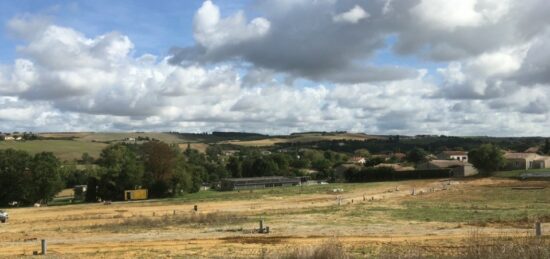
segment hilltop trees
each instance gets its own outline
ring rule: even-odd
[[[33,156],[24,151],[18,151],[11,149],[0,150],[0,206],[5,205],[12,201],[17,201],[22,204],[30,204],[38,202],[45,202],[51,199],[58,192],[63,188],[60,172],[60,161],[51,153],[45,152],[39,153]]]
[[[470,151],[468,154],[468,158],[469,162],[473,164],[476,168],[486,175],[487,175],[498,170],[505,165],[505,161],[502,150],[496,146],[492,144],[484,144],[479,147]]]

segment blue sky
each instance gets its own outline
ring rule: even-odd
[[[550,53],[550,19],[546,12],[550,7],[549,0],[421,0],[414,2],[407,0],[344,0],[285,0],[109,1],[105,0],[57,1],[5,0],[0,3],[0,131],[105,131],[148,130],[200,132],[217,130],[250,131],[273,134],[315,130],[343,130],[381,134],[511,135],[516,136],[546,135],[550,122]]]
[[[136,46],[136,55],[147,53],[158,55],[166,55],[171,46],[183,46],[193,44],[192,27],[193,16],[203,2],[199,0],[184,1],[178,0],[148,1],[144,0],[131,1],[127,0],[122,1],[102,0],[65,1],[45,0],[41,1],[31,0],[20,0],[16,1],[0,1],[0,10],[1,24],[6,24],[11,18],[27,15],[39,15],[49,17],[57,24],[74,28],[79,31],[91,37],[111,31],[118,31],[128,35]],[[0,37],[0,61],[7,62],[13,60],[16,55],[15,47],[20,41],[11,37],[4,25]],[[245,8],[249,0],[234,1],[224,0],[217,2],[223,11],[230,13]]]

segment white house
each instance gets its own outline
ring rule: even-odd
[[[437,158],[443,160],[456,160],[464,162],[467,162],[468,160],[468,153],[465,151],[443,151],[437,155]]]

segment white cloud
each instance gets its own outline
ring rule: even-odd
[[[473,27],[481,25],[485,23],[496,23],[510,10],[510,1],[494,0],[447,0],[443,1],[437,0],[422,0],[418,5],[411,9],[411,13],[417,18],[421,20],[425,25],[430,27],[447,30],[453,30],[460,27]]]
[[[200,132],[212,130],[241,130],[268,133],[284,133],[307,130],[353,130],[384,134],[543,135],[550,126],[550,106],[544,101],[550,98],[549,62],[547,57],[549,21],[538,13],[546,1],[529,0],[522,6],[513,6],[511,1],[499,2],[489,0],[420,2],[402,0],[380,1],[263,1],[258,2],[259,17],[249,21],[242,11],[222,18],[218,5],[206,0],[195,15],[193,28],[196,45],[177,53],[183,55],[174,66],[172,57],[159,57],[149,54],[138,56],[130,38],[122,33],[110,32],[91,37],[76,30],[31,17],[19,17],[11,21],[8,27],[21,41],[15,61],[0,66],[0,131],[15,130],[71,131],[76,130],[169,130]],[[442,61],[434,74],[416,64],[399,67],[379,63],[400,61],[401,54],[411,55],[421,61],[425,59]],[[395,50],[390,60],[376,55],[389,49]],[[435,13],[428,11],[436,7],[442,9]],[[370,62],[375,56],[377,63]]]
[[[345,12],[333,16],[333,21],[339,23],[348,23],[355,24],[359,22],[360,20],[368,18],[370,16],[361,6],[357,5],[356,4],[353,8]]]
[[[196,14],[193,21],[194,35],[198,43],[209,49],[213,49],[225,45],[237,44],[263,37],[269,32],[270,26],[270,22],[264,18],[260,17],[252,20],[247,24],[246,18],[243,12],[239,12],[226,18],[221,19],[219,7],[208,0],[204,2]]]

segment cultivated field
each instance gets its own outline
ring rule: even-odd
[[[48,239],[50,256],[71,258],[80,257],[133,258],[139,256],[146,258],[170,257],[267,258],[291,257],[320,245],[329,243],[327,252],[340,250],[353,257],[386,256],[398,252],[416,256],[436,255],[441,256],[455,255],[472,245],[472,237],[483,236],[485,241],[497,236],[506,236],[507,243],[516,240],[532,240],[525,237],[533,234],[533,222],[538,218],[550,222],[550,182],[523,182],[507,179],[491,178],[459,181],[426,180],[359,184],[336,184],[234,192],[205,191],[170,200],[138,202],[118,202],[110,205],[86,204],[40,208],[9,209],[11,220],[6,224],[0,224],[0,256],[14,256],[29,255],[39,248],[39,239]],[[543,253],[550,245],[549,224],[545,223],[546,236],[538,241]],[[259,219],[263,219],[272,232],[268,234],[256,234]],[[535,186],[546,188],[516,190],[517,186]],[[488,247],[501,241],[473,246],[477,249]],[[342,198],[341,205],[337,205],[338,195]],[[198,212],[193,212],[193,205],[198,205]],[[410,195],[414,187],[416,196]],[[342,188],[344,192],[332,192]]]
[[[83,141],[63,140],[34,140],[32,141],[0,141],[0,149],[7,149],[9,148],[26,151],[33,154],[41,152],[52,152],[62,161],[72,161],[75,159],[80,159],[85,152],[95,158],[99,157],[100,151],[108,145],[104,143]]]
[[[157,139],[170,144],[178,144],[187,143],[185,139],[182,139],[175,135],[167,133],[145,132],[147,133],[94,133],[80,132],[78,133],[43,133],[38,135],[50,139],[44,140],[20,141],[0,141],[0,149],[6,149],[11,148],[19,150],[23,150],[31,153],[46,152],[52,152],[62,161],[67,161],[71,162],[76,159],[80,159],[83,153],[87,153],[97,159],[102,149],[106,147],[111,143],[121,142],[128,138],[147,137],[151,139]],[[204,144],[196,143],[192,147],[201,150],[205,149]]]
[[[274,137],[256,140],[232,140],[220,142],[226,144],[230,144],[253,147],[265,147],[272,146],[278,143],[299,142],[315,142],[319,141],[342,140],[358,140],[377,139],[384,138],[379,136],[374,136],[361,133],[333,133],[329,134],[313,133],[303,133],[299,134],[282,137]]]

